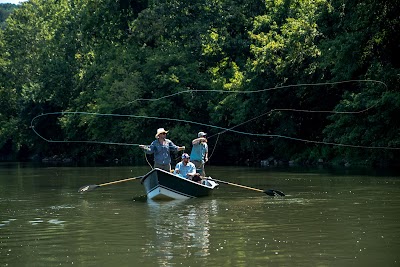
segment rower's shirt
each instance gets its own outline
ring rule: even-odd
[[[189,178],[188,174],[192,174],[192,175],[196,173],[196,169],[195,165],[191,162],[189,162],[185,165],[182,161],[178,163],[175,168],[175,172],[173,172],[181,177],[185,178]],[[179,173],[176,173],[176,170],[179,170]]]

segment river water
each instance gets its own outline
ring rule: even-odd
[[[287,169],[279,170],[264,168],[224,167],[207,167],[208,174],[217,179],[261,189],[278,189],[285,193],[286,197],[270,197],[262,193],[222,183],[210,197],[180,201],[153,202],[145,199],[143,186],[137,180],[102,187],[90,192],[78,193],[78,188],[84,185],[101,183],[143,175],[149,171],[149,167],[69,167],[35,166],[19,163],[1,163],[0,168],[0,266],[221,266],[400,266],[400,176],[379,174],[369,171]]]

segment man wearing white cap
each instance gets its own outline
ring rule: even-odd
[[[155,136],[156,140],[153,141],[150,146],[142,145],[138,146],[143,149],[148,154],[154,154],[154,168],[162,169],[170,172],[171,168],[171,162],[170,151],[182,151],[186,148],[183,146],[180,147],[175,145],[172,141],[165,138],[168,132],[163,128],[158,128]]]
[[[191,160],[199,171],[200,175],[205,176],[205,170],[204,166],[205,164],[208,160],[208,148],[206,136],[207,135],[206,133],[202,131],[198,133],[198,138],[197,138],[192,141],[192,145],[193,145],[190,157],[191,157]]]

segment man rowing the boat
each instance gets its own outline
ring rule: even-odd
[[[185,146],[180,147],[176,145],[170,140],[166,138],[168,132],[163,128],[158,128],[155,136],[156,140],[155,140],[149,145],[151,146],[141,145],[138,146],[143,149],[146,154],[154,154],[154,168],[157,168],[165,170],[169,172],[171,171],[171,160],[170,151],[181,151],[185,150]]]
[[[200,176],[197,172],[196,174],[196,169],[195,165],[191,162],[190,161],[190,157],[187,153],[183,153],[182,156],[182,161],[180,162],[176,165],[174,173],[180,176],[181,177],[192,180],[196,182],[202,181],[201,180]]]

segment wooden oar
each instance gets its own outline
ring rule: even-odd
[[[94,190],[95,189],[98,187],[105,186],[113,184],[121,183],[124,182],[139,179],[143,177],[144,176],[139,176],[137,177],[133,177],[120,180],[109,182],[97,185],[93,184],[94,185],[86,185],[79,188],[78,192],[81,193]]]
[[[278,190],[272,189],[264,190],[251,187],[246,186],[233,183],[216,179],[210,177],[206,177],[206,179],[221,183],[230,185],[235,186],[242,188],[251,190],[259,192],[264,193],[270,196],[277,196],[277,195],[281,196],[285,196],[286,195],[282,192]]]

